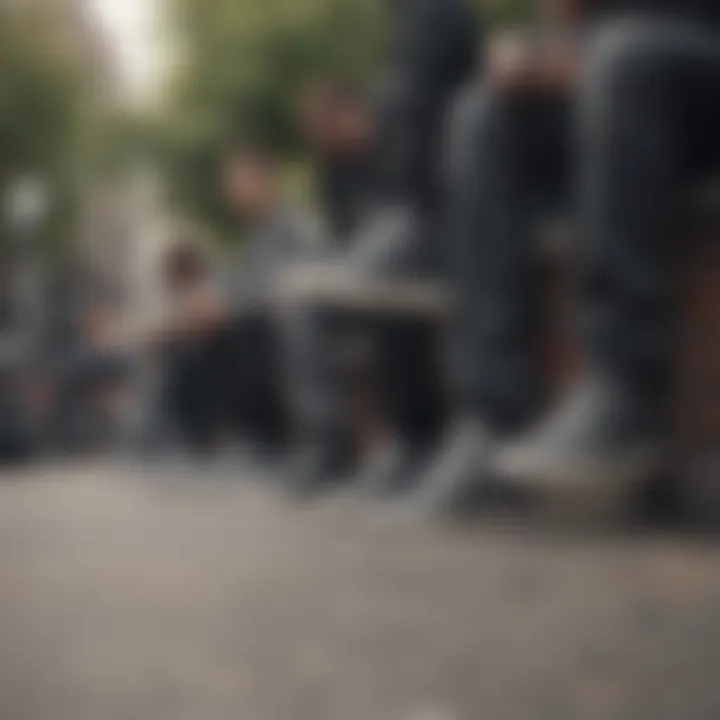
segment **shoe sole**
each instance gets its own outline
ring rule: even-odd
[[[603,460],[591,457],[577,458],[564,462],[550,462],[546,459],[530,453],[518,454],[509,453],[500,455],[496,462],[495,470],[511,484],[526,484],[539,489],[547,488],[580,487],[596,484],[633,484],[644,480],[662,468],[662,454],[650,448],[640,448],[612,461]]]
[[[663,456],[655,449],[639,448],[611,462],[601,461],[596,458],[577,459],[571,462],[553,464],[528,454],[522,457],[507,455],[500,460],[498,464],[508,482],[514,487],[535,493],[539,502],[540,515],[555,528],[562,527],[603,528],[624,526],[632,519],[639,487],[663,467]]]

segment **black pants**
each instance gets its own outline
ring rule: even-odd
[[[384,411],[391,431],[407,444],[417,447],[430,446],[437,440],[443,428],[446,411],[446,398],[444,382],[439,364],[439,344],[438,329],[434,323],[425,318],[385,316],[375,319],[379,393],[384,405]]]
[[[532,370],[536,268],[534,225],[537,210],[549,196],[561,197],[578,215],[581,288],[580,320],[592,365],[656,403],[667,386],[672,342],[671,263],[673,212],[688,182],[710,171],[720,158],[720,31],[698,24],[646,19],[617,21],[598,28],[587,50],[580,91],[565,101],[526,97],[519,100],[479,87],[461,101],[454,124],[450,154],[451,250],[454,282],[459,296],[454,348],[454,374],[457,396],[471,410],[502,425],[520,422],[532,407],[535,385]]]
[[[353,431],[353,423],[343,368],[342,349],[355,340],[370,346],[376,359],[378,389],[386,422],[392,434],[407,445],[422,446],[433,442],[440,432],[444,418],[444,396],[437,362],[437,340],[435,330],[427,321],[386,314],[317,309],[300,311],[288,320],[285,335],[285,366],[289,394],[301,435],[313,442],[346,442]]]
[[[0,366],[0,466],[33,458],[41,449],[38,428],[34,426],[21,391],[21,381],[22,371],[20,367]]]
[[[268,447],[275,447],[284,441],[286,412],[282,395],[277,336],[273,324],[260,313],[240,317],[208,337],[188,343],[182,343],[168,349],[167,365],[166,407],[185,441],[198,450],[209,450],[223,432]]]
[[[221,406],[222,388],[216,368],[215,339],[211,340],[176,343],[166,349],[164,403],[166,413],[169,417],[182,442],[194,451],[204,453],[212,449],[219,436],[222,414]]]
[[[221,384],[221,399],[227,420],[236,433],[256,443],[270,448],[282,445],[286,439],[287,429],[287,409],[283,393],[281,360],[278,334],[275,323],[266,314],[258,313],[238,318],[219,337],[214,351],[218,377]]]

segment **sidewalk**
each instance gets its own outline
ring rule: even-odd
[[[12,720],[571,720],[599,718],[690,720],[717,717],[720,710],[720,544],[677,538],[598,536],[561,537],[507,529],[452,529],[382,507],[338,497],[310,507],[292,507],[276,491],[234,478],[140,478],[119,467],[40,469],[33,477],[0,483],[0,718]]]

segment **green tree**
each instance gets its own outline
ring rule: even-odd
[[[169,0],[171,28],[179,43],[181,61],[171,80],[167,97],[154,129],[173,199],[189,214],[197,216],[219,233],[229,230],[229,219],[222,209],[217,184],[217,166],[220,153],[230,139],[243,136],[269,143],[291,155],[298,145],[290,107],[297,85],[302,79],[331,69],[333,73],[360,82],[367,79],[378,59],[382,27],[377,7],[366,0],[181,0]]]
[[[98,122],[92,95],[91,63],[79,54],[71,38],[57,24],[56,19],[41,2],[9,3],[0,8],[0,197],[4,196],[8,184],[17,176],[29,173],[41,176],[49,186],[53,201],[45,235],[59,240],[69,229],[78,200],[77,193],[81,173],[85,171],[86,149],[90,148]]]

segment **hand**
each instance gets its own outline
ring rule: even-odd
[[[576,83],[579,64],[576,46],[563,38],[551,38],[532,45],[526,37],[509,35],[501,37],[490,46],[490,80],[494,85],[502,90],[515,92],[533,90],[562,91],[570,88]]]

